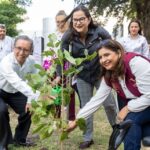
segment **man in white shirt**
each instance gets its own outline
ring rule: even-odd
[[[18,119],[18,124],[15,131],[14,140],[15,144],[25,146],[32,146],[33,143],[25,141],[31,124],[31,115],[29,111],[31,104],[31,100],[37,100],[40,94],[38,90],[36,93],[33,92],[31,87],[26,83],[26,79],[25,78],[27,74],[29,74],[36,73],[36,69],[34,67],[35,62],[33,58],[30,54],[32,52],[33,44],[32,40],[29,37],[25,36],[20,36],[15,39],[14,45],[13,52],[4,57],[0,63],[0,117],[0,150],[8,149],[7,148],[8,144],[11,144],[13,141],[12,135],[9,123],[9,115],[7,106],[9,105],[19,116]]]
[[[6,35],[6,28],[5,24],[0,24],[0,62],[2,60],[4,56],[5,56],[11,52],[12,52],[13,46],[13,39],[9,36]]]

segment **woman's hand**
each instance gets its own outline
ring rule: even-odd
[[[76,120],[72,121],[69,121],[67,130],[65,131],[69,132],[73,131],[77,126]]]
[[[41,99],[44,100],[55,100],[57,98],[54,96],[45,94],[41,96]]]
[[[126,104],[126,106],[122,108],[119,112],[117,116],[117,123],[119,123],[123,121],[129,112],[129,110],[127,106]]]
[[[58,76],[51,82],[51,84],[53,87],[59,84],[61,80],[61,78],[62,77]]]

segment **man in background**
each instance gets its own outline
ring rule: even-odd
[[[12,51],[13,47],[13,39],[9,36],[6,35],[6,28],[5,24],[0,24],[0,60],[1,62],[2,58]]]

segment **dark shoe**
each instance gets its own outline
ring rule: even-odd
[[[149,148],[150,144],[150,136],[146,136],[148,137],[144,137],[142,140],[142,142],[144,146],[148,146]]]
[[[85,149],[89,147],[93,144],[94,144],[94,141],[92,139],[91,141],[87,141],[80,143],[79,149],[80,148],[81,149]]]
[[[33,134],[35,135],[31,135],[27,137],[26,141],[34,141],[34,142],[40,139],[40,136],[37,134]]]
[[[19,141],[15,141],[14,145],[15,144],[17,146],[22,146],[27,147],[36,146],[36,144],[34,142],[30,141],[23,142]]]

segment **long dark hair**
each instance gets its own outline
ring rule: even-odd
[[[104,77],[109,78],[114,78],[119,76],[122,77],[124,76],[124,65],[123,60],[124,54],[124,50],[120,43],[114,40],[108,39],[106,40],[103,41],[103,43],[102,41],[98,47],[98,51],[102,50],[101,49],[101,48],[105,48],[109,49],[114,52],[118,54],[120,54],[120,59],[119,57],[118,62],[115,70],[111,71],[113,70],[109,71],[111,70],[106,70],[102,65],[101,68],[101,75],[100,77],[106,76]]]
[[[70,18],[70,23],[69,28],[71,31],[71,35],[74,31],[75,32],[73,28],[73,14],[78,11],[80,10],[84,12],[85,16],[89,19],[91,19],[91,21],[89,25],[89,28],[95,28],[99,25],[95,24],[94,24],[93,20],[89,11],[88,8],[83,5],[78,5],[78,6],[74,8],[70,14],[65,18],[65,22],[67,22]]]
[[[130,35],[130,29],[131,23],[135,22],[136,23],[139,25],[139,29],[138,34],[141,35],[142,35],[142,29],[141,22],[140,21],[136,19],[132,19],[129,24],[128,27],[128,32]]]

